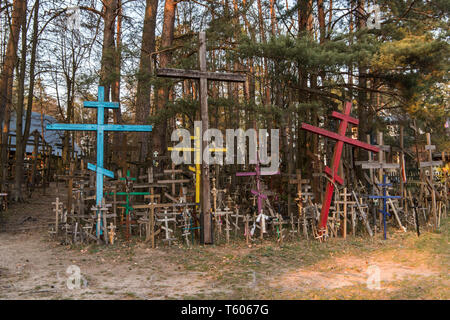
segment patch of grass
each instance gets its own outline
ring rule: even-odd
[[[101,248],[95,243],[93,244],[88,247],[88,251],[86,251],[90,254],[95,254],[99,252]]]
[[[127,298],[134,299],[138,299],[138,295],[137,297],[136,293],[130,292],[126,292],[125,295]]]

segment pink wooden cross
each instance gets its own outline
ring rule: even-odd
[[[241,177],[256,176],[256,190],[251,190],[251,193],[258,197],[258,203],[257,201],[258,211],[258,215],[262,213],[263,201],[263,199],[267,199],[267,195],[263,194],[261,190],[260,181],[260,177],[263,176],[277,175],[281,173],[279,171],[275,172],[261,172],[259,162],[259,160],[256,164],[256,168],[255,172],[244,172],[236,173],[236,176]]]
[[[332,116],[340,120],[341,120],[337,134],[326,130],[303,123],[301,129],[327,137],[336,140],[337,142],[335,146],[334,151],[331,168],[325,167],[324,172],[329,176],[331,181],[328,182],[325,197],[325,203],[323,203],[321,212],[319,228],[320,235],[323,235],[326,231],[328,215],[334,190],[334,183],[336,182],[342,185],[344,182],[342,178],[338,175],[338,170],[344,144],[345,143],[373,152],[379,153],[380,149],[371,145],[345,136],[348,124],[349,122],[355,126],[359,124],[359,120],[350,116],[352,106],[352,102],[347,102],[346,105],[344,114],[333,112]]]

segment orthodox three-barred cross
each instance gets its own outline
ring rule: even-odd
[[[114,178],[114,173],[104,168],[104,133],[108,131],[121,132],[152,132],[152,126],[148,125],[122,125],[106,124],[104,123],[105,109],[119,109],[119,102],[106,102],[104,99],[104,87],[100,86],[98,88],[98,101],[84,101],[84,108],[97,108],[97,124],[51,124],[46,126],[47,130],[83,131],[95,131],[97,134],[97,165],[88,163],[88,169],[92,171],[96,172],[96,203],[98,206],[102,204],[103,194],[103,180],[104,176]],[[97,226],[97,236],[102,234],[100,226]]]
[[[347,102],[345,107],[344,114],[333,112],[332,116],[340,120],[340,125],[337,133],[331,132],[321,128],[316,127],[303,123],[301,129],[330,138],[337,141],[334,150],[333,159],[332,157],[331,167],[325,167],[324,172],[331,178],[327,185],[325,198],[321,212],[319,228],[320,235],[323,235],[326,231],[328,216],[334,189],[334,183],[338,183],[342,185],[344,182],[342,178],[338,175],[338,169],[342,154],[344,143],[346,143],[370,151],[378,153],[380,149],[371,145],[351,138],[346,136],[346,131],[349,123],[355,125],[355,126],[359,124],[359,120],[350,116],[352,106],[352,102]]]

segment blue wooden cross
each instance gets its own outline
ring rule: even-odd
[[[47,130],[57,130],[80,131],[97,131],[97,165],[88,164],[88,169],[96,172],[96,203],[99,207],[102,203],[103,195],[103,175],[114,179],[114,173],[104,168],[104,131],[113,131],[118,132],[122,131],[135,132],[152,132],[152,126],[148,125],[123,125],[105,124],[104,119],[105,109],[119,109],[119,102],[104,102],[104,87],[100,86],[98,88],[98,101],[84,101],[84,108],[97,108],[97,124],[51,124],[46,126]],[[102,234],[101,230],[97,229],[97,235]]]
[[[386,179],[387,175],[383,175],[383,182],[382,184],[378,184],[378,186],[382,187],[383,192],[383,196],[371,195],[368,197],[371,199],[383,199],[383,210],[379,210],[383,215],[384,233],[384,237],[385,241],[387,239],[386,232],[386,227],[387,229],[386,222],[386,216],[390,216],[390,215],[387,211],[387,200],[390,199],[400,199],[403,197],[399,196],[388,196],[387,193],[387,187],[389,187],[393,185],[389,183],[387,183]]]

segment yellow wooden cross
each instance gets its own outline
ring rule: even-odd
[[[194,141],[194,148],[178,148],[168,147],[168,151],[194,152],[194,159],[195,167],[189,165],[189,170],[195,174],[195,201],[197,205],[200,203],[200,197],[201,191],[200,193],[201,181],[201,168],[202,156],[200,131],[200,127],[195,127],[195,135],[190,138]],[[210,148],[208,152],[227,152],[227,148]]]

